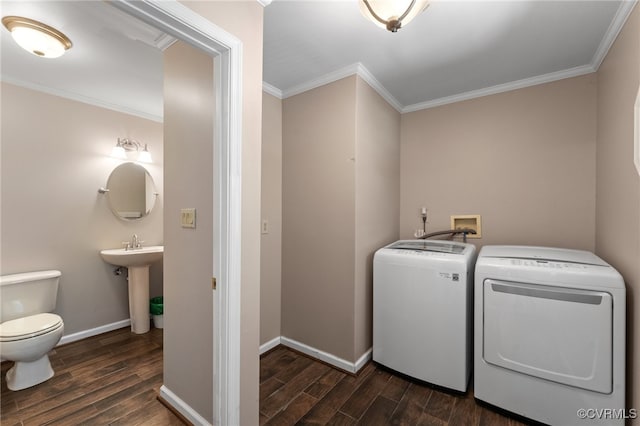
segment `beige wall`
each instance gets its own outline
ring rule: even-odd
[[[122,247],[122,241],[130,240],[133,233],[140,235],[147,245],[163,244],[163,194],[162,157],[163,136],[161,123],[2,83],[1,148],[1,274],[5,274],[57,268],[62,272],[56,310],[65,321],[65,336],[128,319],[129,315],[126,277],[113,275],[114,267],[103,261],[98,252],[103,249]],[[145,166],[152,176],[160,193],[156,207],[149,216],[139,221],[126,221],[116,218],[110,211],[106,196],[98,193],[98,188],[105,186],[112,169],[123,162],[109,156],[119,137],[129,137],[148,144],[155,162]],[[151,296],[160,295],[162,290],[162,266],[160,262],[151,268]]]
[[[164,112],[166,197],[165,207],[164,314],[165,318],[164,365],[164,385],[207,420],[213,421],[212,403],[213,399],[213,308],[211,284],[213,265],[213,116],[215,104],[212,57],[182,42],[178,42],[164,51]],[[180,224],[180,212],[182,208],[196,208],[196,229],[182,228]]]
[[[373,255],[377,249],[398,239],[399,233],[400,143],[400,114],[361,78],[357,78],[356,87],[356,153],[355,192],[355,298],[354,355],[356,360],[372,347],[372,289]]]
[[[283,240],[282,271],[282,335],[286,337],[349,362],[355,362],[372,347],[372,257],[376,249],[398,238],[400,115],[359,77],[352,76],[283,100]]]
[[[627,287],[627,334],[628,356],[627,371],[628,407],[640,409],[640,316],[637,312],[640,306],[640,179],[633,163],[634,122],[633,117],[634,103],[640,81],[640,9],[636,7],[608,54],[598,72],[597,166],[596,215],[596,253],[619,270],[625,279]],[[640,419],[635,419],[633,424],[640,425]]]
[[[264,344],[281,335],[281,280],[282,246],[282,100],[263,92],[262,160],[261,202],[262,220],[268,223],[268,233],[263,233],[261,240],[260,308],[260,343]]]
[[[242,43],[243,58],[242,95],[242,207],[241,312],[241,334],[240,338],[241,352],[240,369],[241,373],[240,394],[240,424],[247,425],[258,424],[259,345],[260,321],[260,223],[262,91],[263,8],[256,0],[242,1],[181,1],[181,3],[238,38]],[[180,169],[189,169],[191,165],[183,164]]]
[[[479,245],[494,244],[519,244],[555,246],[591,250],[595,249],[595,173],[596,79],[594,74],[578,77],[402,115],[400,228],[402,238],[411,238],[416,229],[421,228],[420,207],[427,206],[429,216],[427,232],[450,228],[450,214],[482,214],[482,239],[471,240]]]
[[[283,181],[282,288],[282,335],[347,360],[353,361],[354,287],[355,223],[355,173],[354,168],[355,146],[355,92],[356,77],[353,76],[283,100]]]

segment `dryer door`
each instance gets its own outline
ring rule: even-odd
[[[483,357],[486,362],[516,371],[556,382],[603,393],[612,393],[612,295],[605,292],[579,290],[568,288],[518,283],[488,279],[483,282],[483,303],[484,313],[483,336]]]

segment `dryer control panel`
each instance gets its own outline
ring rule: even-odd
[[[554,261],[550,260],[528,259],[511,259],[511,265],[517,266],[534,267],[553,269],[572,269],[576,270],[581,269],[586,269],[590,266],[584,264],[576,263]]]

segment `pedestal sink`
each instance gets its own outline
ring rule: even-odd
[[[129,306],[132,331],[137,334],[142,334],[148,332],[150,327],[149,312],[149,268],[151,264],[162,259],[164,246],[150,246],[146,247],[133,249],[112,249],[102,250],[100,253],[103,259],[107,262],[114,265],[128,268],[128,284]]]

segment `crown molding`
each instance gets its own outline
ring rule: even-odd
[[[401,103],[377,80],[369,70],[360,63],[357,63],[357,75],[370,85],[373,89],[395,109],[399,112],[402,112],[403,107]]]
[[[262,85],[263,89],[263,91],[277,98],[282,100],[283,98],[283,91],[274,86],[268,83],[263,81]]]
[[[177,39],[165,33],[161,34],[155,41],[154,39],[155,45],[159,50],[164,51],[177,41]]]
[[[607,54],[630,15],[638,0],[626,0],[621,2],[617,12],[600,44],[598,49],[592,59],[591,64],[596,71],[603,61]]]
[[[414,104],[403,107],[401,113],[406,113],[440,106],[481,97],[505,92],[546,83],[568,78],[576,77],[597,71],[590,65],[586,65],[569,69],[507,83],[454,95]]]
[[[161,123],[163,122],[163,116],[153,114],[143,111],[118,104],[103,101],[99,99],[83,96],[75,93],[43,86],[29,82],[27,82],[2,75],[0,75],[0,81],[28,89],[67,99],[118,112],[142,118]]]
[[[265,7],[271,4],[272,2],[272,0],[258,0],[256,1],[264,7]]]
[[[330,73],[326,74],[315,79],[293,87],[287,90],[282,91],[267,83],[263,82],[263,90],[281,99],[284,99],[325,85],[353,75],[357,75],[370,85],[380,96],[399,112],[403,109],[399,101],[389,93],[386,89],[362,63],[355,63]]]
[[[311,90],[356,74],[357,74],[360,63],[355,63],[350,65],[301,84],[286,90],[283,90],[283,99]]]
[[[263,81],[263,90],[268,93],[280,99],[284,99],[325,85],[353,75],[358,75],[365,81],[394,108],[401,113],[406,113],[490,95],[551,82],[567,78],[575,77],[598,71],[595,67],[591,64],[507,83],[436,99],[419,103],[403,106],[373,75],[362,63],[356,63],[283,91]]]

